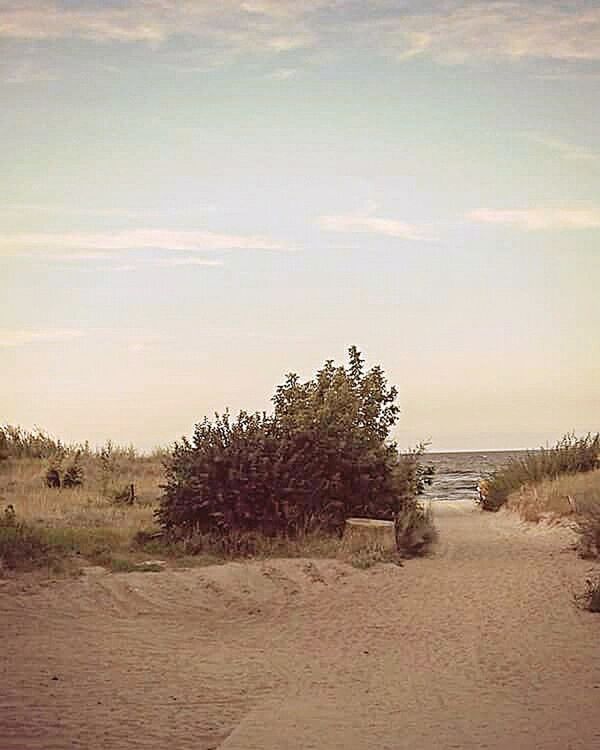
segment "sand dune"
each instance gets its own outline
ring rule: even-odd
[[[600,618],[574,608],[570,597],[593,567],[568,550],[568,531],[523,525],[508,514],[483,515],[469,502],[435,504],[441,542],[431,558],[359,571],[337,561],[279,560],[164,573],[111,575],[92,569],[81,579],[27,587],[12,581],[0,585],[1,625],[0,746],[3,750],[130,749],[325,750],[487,748],[563,750],[592,750],[600,745]]]

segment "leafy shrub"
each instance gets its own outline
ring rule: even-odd
[[[387,440],[398,415],[395,387],[389,387],[380,366],[367,371],[356,347],[349,350],[349,366],[336,366],[328,360],[313,379],[303,383],[296,374],[290,374],[275,391],[273,415],[242,413],[233,421],[228,413],[197,424],[192,438],[176,443],[166,463],[166,480],[157,519],[166,532],[186,536],[212,534],[234,545],[242,532],[295,537],[319,531],[341,533],[346,517],[361,516],[391,520],[414,510],[422,476],[419,466],[420,448],[400,457],[396,444]]]
[[[47,487],[52,488],[61,488],[61,483],[60,472],[58,468],[52,466],[46,471],[45,478],[45,482]]]
[[[84,481],[84,471],[80,459],[81,454],[78,450],[72,460],[65,470],[62,482],[63,487],[68,488],[73,488],[82,486]]]
[[[513,457],[502,467],[489,477],[485,483],[485,490],[480,499],[480,505],[485,510],[496,511],[505,504],[510,493],[526,485],[535,483],[547,478],[555,478],[561,475],[590,471],[600,466],[600,433],[590,434],[579,438],[572,434],[565,435],[553,448],[541,448],[537,451],[528,452],[525,456]]]

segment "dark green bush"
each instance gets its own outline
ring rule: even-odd
[[[165,531],[186,536],[199,533],[215,533],[223,538],[245,532],[293,537],[318,531],[340,533],[348,516],[363,516],[392,520],[416,507],[416,495],[424,480],[419,464],[419,449],[401,457],[395,444],[388,441],[390,430],[397,420],[396,389],[389,386],[380,367],[366,371],[360,354],[353,346],[349,353],[349,365],[336,367],[329,360],[313,379],[303,383],[294,373],[275,391],[273,415],[242,413],[233,421],[228,413],[197,424],[192,438],[177,443],[166,463],[166,482],[157,518]]]
[[[545,479],[552,479],[564,474],[571,474],[590,471],[600,466],[600,433],[590,434],[577,438],[574,434],[566,434],[554,447],[529,452],[525,455],[511,458],[506,464],[490,476],[485,483],[486,487],[480,499],[480,505],[485,510],[496,511],[506,502],[510,493],[528,484],[532,484]]]
[[[84,481],[84,471],[80,459],[81,455],[78,450],[73,457],[70,463],[65,470],[62,481],[62,486],[66,488],[73,488],[82,486]]]
[[[50,466],[46,472],[45,477],[45,482],[47,487],[52,488],[60,488],[61,484],[60,471],[56,467]]]

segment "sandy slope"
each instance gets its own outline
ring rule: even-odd
[[[273,561],[158,574],[111,575],[91,573],[78,582],[65,581],[18,591],[12,582],[0,585],[0,612],[2,632],[0,687],[0,746],[1,750],[78,748],[112,750],[133,749],[322,750],[483,748],[581,750],[600,748],[600,617],[576,610],[571,603],[572,587],[579,586],[591,567],[567,550],[565,532],[523,526],[510,516],[481,514],[469,503],[449,503],[436,506],[442,542],[432,558],[358,571],[336,561]]]

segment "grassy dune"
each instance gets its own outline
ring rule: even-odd
[[[562,517],[594,512],[595,508],[600,507],[600,469],[589,472],[571,475],[564,475],[556,478],[544,480],[538,483],[524,486],[508,495],[507,508],[518,512],[526,521],[538,521],[547,516]]]
[[[51,527],[75,527],[96,528],[105,526],[118,529],[125,535],[131,531],[153,526],[153,513],[160,492],[159,485],[162,480],[162,467],[160,459],[133,456],[120,458],[111,477],[104,477],[98,457],[92,454],[81,459],[85,477],[83,486],[70,489],[46,487],[45,476],[48,464],[47,460],[32,458],[10,459],[0,464],[0,497],[3,505],[12,504],[21,519]],[[131,483],[135,485],[136,503],[130,507],[114,502],[115,487]]]
[[[578,551],[581,557],[588,559],[600,558],[600,470],[582,473],[562,476],[523,486],[508,495],[506,507],[518,513],[524,520],[532,522],[546,521],[551,522],[567,518],[578,533]],[[600,578],[587,580],[586,590],[579,598],[590,611],[600,612]]]
[[[506,505],[510,509],[517,512],[525,520],[534,522],[564,518],[571,518],[580,534],[580,553],[586,557],[600,556],[600,470],[571,475],[566,475],[523,486],[509,495]]]
[[[67,559],[72,557],[103,565],[114,570],[135,569],[136,562],[145,556],[143,550],[135,549],[134,536],[141,530],[156,531],[153,514],[158,503],[159,487],[162,476],[162,465],[159,457],[142,457],[122,451],[115,454],[108,471],[97,453],[82,454],[80,461],[85,478],[82,486],[71,488],[50,488],[44,482],[49,460],[42,458],[9,458],[0,462],[0,509],[4,514],[1,540],[6,548],[10,545],[12,555],[5,554],[5,567],[22,568],[46,566],[53,570],[70,567]],[[115,501],[116,489],[126,483],[135,485],[136,501],[132,506]],[[16,551],[21,540],[21,555]]]

